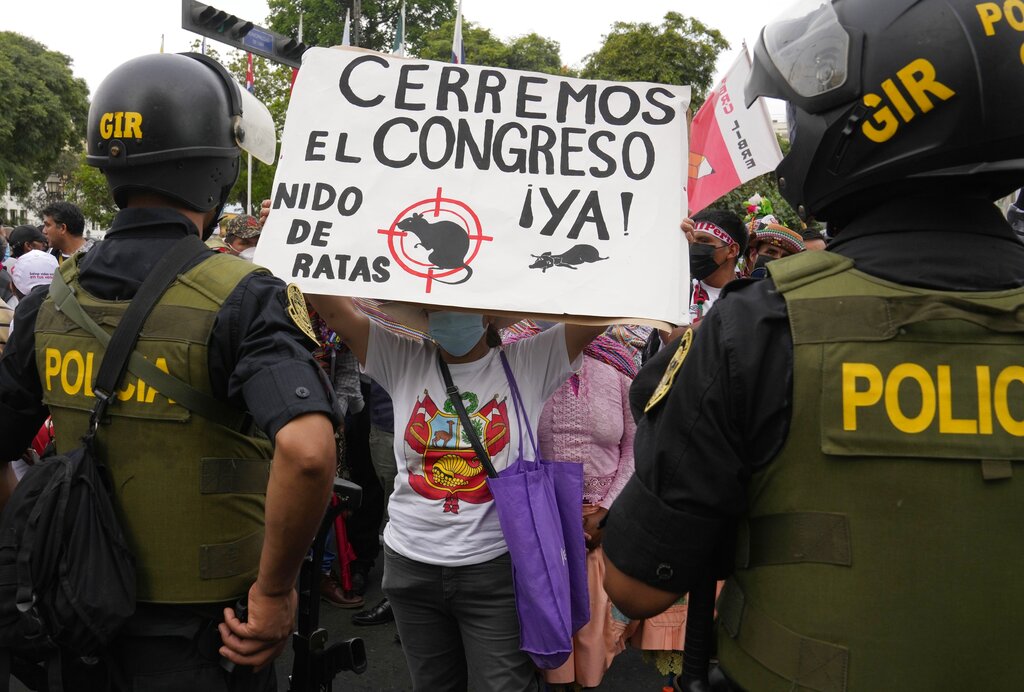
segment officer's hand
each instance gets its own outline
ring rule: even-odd
[[[297,595],[294,588],[281,595],[266,595],[256,583],[249,590],[247,622],[241,622],[236,616],[232,608],[225,608],[225,622],[219,625],[223,645],[220,649],[220,655],[239,665],[253,666],[258,670],[276,658],[284,649],[292,632],[297,605]]]
[[[271,199],[266,199],[262,201],[261,206],[259,218],[259,222],[261,229],[270,213]]]

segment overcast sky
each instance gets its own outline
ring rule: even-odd
[[[787,6],[761,0],[519,0],[462,0],[465,18],[489,29],[504,39],[533,32],[560,42],[563,62],[576,66],[600,46],[602,37],[616,21],[660,23],[666,12],[673,11],[695,17],[722,32],[732,47],[719,59],[719,72],[727,69],[745,39],[752,48],[762,27]],[[196,35],[181,29],[181,4],[179,0],[1,0],[0,29],[21,33],[72,57],[74,74],[85,79],[92,93],[108,72],[131,57],[159,51],[163,34],[167,53],[188,50]],[[209,4],[264,26],[268,12],[265,0],[212,0]]]

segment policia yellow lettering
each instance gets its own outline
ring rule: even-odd
[[[1013,30],[1019,32],[1024,32],[1024,0],[1007,0],[1001,4],[994,2],[987,2],[976,5],[980,20],[986,36],[991,37],[996,36],[996,28],[999,23],[1004,22]],[[1021,62],[1024,63],[1024,45],[1022,45],[1020,53]]]
[[[974,365],[975,391],[953,391],[951,365],[938,365],[933,373],[916,363],[899,363],[884,376],[881,369],[870,363],[848,362],[842,364],[842,388],[843,430],[855,433],[858,429],[858,409],[882,405],[888,420],[897,431],[912,435],[920,434],[936,426],[940,435],[992,435],[996,422],[1005,433],[1024,438],[1024,420],[1018,420],[1011,411],[1011,384],[1024,384],[1024,367],[1012,366],[1001,369],[993,380],[993,370],[987,365]],[[974,399],[977,404],[973,418],[956,418],[953,413],[953,403],[966,398]],[[908,411],[900,398],[900,389],[905,386],[919,388],[919,397],[917,410]]]
[[[94,352],[84,352],[74,349],[63,351],[56,348],[47,347],[44,356],[44,379],[47,392],[53,392],[57,386],[68,396],[94,396],[91,386],[94,376]],[[127,382],[122,389],[117,392],[117,398],[121,401],[135,400],[140,403],[152,404],[158,391],[153,387],[148,385],[141,379],[137,383]],[[159,357],[153,362],[155,366],[164,372],[169,374],[168,366],[165,358]],[[173,400],[169,400],[168,404],[174,404]]]

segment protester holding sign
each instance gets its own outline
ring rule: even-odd
[[[399,470],[384,536],[385,568],[382,589],[391,603],[415,690],[469,689],[503,691],[540,689],[532,661],[519,650],[519,626],[512,587],[512,569],[483,469],[449,404],[437,361],[438,352],[447,365],[496,470],[511,462],[522,431],[511,407],[510,386],[499,359],[500,344],[491,319],[477,314],[424,310],[425,327],[435,343],[402,339],[372,321],[346,297],[310,296],[320,315],[349,345],[369,375],[392,395],[395,415],[395,453]],[[523,396],[529,421],[535,429],[545,400],[578,368],[581,351],[603,328],[559,325],[537,336],[510,345],[503,350]]]
[[[571,315],[677,324],[687,322],[688,277],[684,238],[674,229],[685,213],[685,119],[689,87],[583,80],[484,67],[408,60],[362,51],[313,48],[305,54],[290,104],[269,214],[255,260],[314,295],[313,305],[393,399],[398,473],[385,532],[384,594],[390,599],[416,690],[537,690],[534,665],[522,650],[508,549],[483,468],[466,432],[475,432],[498,472],[513,463],[526,423],[536,429],[543,403],[577,369],[580,352],[603,328],[560,325],[502,349],[490,312]],[[376,325],[352,304],[353,295],[427,306],[418,316],[435,343],[403,340]],[[442,379],[437,354],[450,369],[474,430],[463,429]],[[650,276],[650,293],[619,290],[622,277],[641,269]],[[522,395],[525,420],[520,424],[511,397],[517,383]]]

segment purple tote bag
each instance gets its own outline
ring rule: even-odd
[[[582,522],[583,469],[581,464],[548,460],[541,460],[539,447],[525,412],[525,407],[515,379],[507,360],[502,352],[501,360],[509,382],[518,419],[520,407],[522,411],[523,424],[528,434],[535,458],[550,474],[564,542],[569,573],[571,616],[571,629],[573,634],[590,621],[589,583],[586,564],[587,554]],[[520,445],[523,438],[520,432]]]
[[[578,464],[540,461],[538,449],[519,389],[505,355],[501,352],[500,357],[508,379],[519,426],[519,455],[515,462],[488,481],[498,512],[499,520],[512,559],[516,597],[521,629],[521,648],[530,655],[538,667],[549,669],[558,667],[566,661],[572,650],[572,635],[589,620],[589,599],[586,566],[586,551],[582,525],[582,467]],[[523,434],[525,427],[537,461],[523,459]]]

